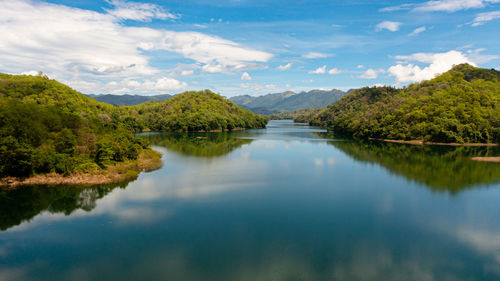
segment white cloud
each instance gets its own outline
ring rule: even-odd
[[[418,11],[431,12],[436,11],[453,12],[461,10],[465,10],[475,8],[481,8],[485,7],[489,3],[496,3],[500,2],[500,0],[433,0],[435,1],[430,1],[419,4],[415,6],[414,11]]]
[[[197,32],[178,32],[161,29],[125,26],[121,23],[122,19],[146,21],[156,18],[160,19],[171,18],[164,10],[155,5],[113,1],[114,8],[103,13],[36,1],[21,0],[15,1],[0,0],[0,59],[0,71],[18,73],[38,67],[50,77],[63,81],[71,81],[70,85],[81,91],[80,85],[91,83],[102,86],[111,80],[119,81],[127,78],[154,79],[163,76],[168,76],[167,70],[151,66],[149,62],[152,58],[143,51],[159,50],[173,52],[196,62],[203,71],[218,72],[238,71],[258,68],[272,57],[272,54],[245,47],[235,42]],[[93,88],[88,93],[104,93],[105,89]],[[122,88],[110,89],[118,92]],[[122,10],[127,8],[136,12]]]
[[[303,55],[302,57],[304,58],[311,59],[322,58],[326,58],[331,56],[330,54],[315,52],[310,52],[308,53]]]
[[[379,10],[382,12],[391,12],[403,10],[408,10],[415,6],[413,5],[415,4],[401,4],[401,5],[386,7]]]
[[[384,21],[376,25],[376,31],[381,31],[385,29],[391,31],[391,32],[395,32],[398,31],[402,23],[398,22],[388,21]]]
[[[366,66],[362,65],[357,65],[358,70],[359,69],[362,69]]]
[[[367,69],[363,74],[359,76],[359,78],[368,79],[374,79],[378,78],[379,71],[380,72],[382,71],[378,70],[372,69]]]
[[[488,63],[486,62],[500,58],[500,56],[496,55],[484,55],[480,53],[486,50],[483,48],[477,48],[479,49],[471,50],[467,50],[467,57],[473,62],[477,64]]]
[[[401,4],[403,5],[392,6],[380,9],[380,11],[385,12],[390,12],[402,10],[410,10],[420,12],[434,12],[438,11],[449,12],[455,12],[461,10],[466,10],[476,8],[482,8],[486,7],[489,3],[496,3],[500,2],[500,0],[433,0],[417,4],[409,3]]]
[[[322,74],[326,73],[326,65],[325,65],[321,67],[320,67],[313,71],[310,71],[309,74]]]
[[[410,36],[415,36],[425,31],[426,31],[426,27],[424,26],[420,27],[419,27],[414,30],[409,34],[407,35]]]
[[[132,20],[139,21],[148,22],[155,18],[164,20],[167,19],[177,19],[181,17],[179,15],[175,15],[166,11],[160,6],[153,4],[132,2],[128,2],[120,0],[107,0],[108,3],[113,6],[113,9],[105,9],[109,14],[121,20]]]
[[[413,64],[398,64],[389,68],[389,73],[396,78],[396,82],[417,82],[434,78],[438,74],[445,72],[452,68],[453,65],[464,63],[468,63],[474,65],[474,63],[461,52],[453,50],[445,53],[417,53],[407,56],[395,56],[397,60],[413,61],[421,63],[430,64],[423,68]]]
[[[207,25],[199,24],[193,24],[193,26],[197,28],[204,29],[208,27]]]
[[[181,71],[181,76],[189,76],[194,74],[194,70],[185,70]]]
[[[187,85],[185,82],[181,82],[175,79],[167,77],[164,77],[157,80],[152,84],[152,89],[155,90],[176,90],[181,89],[187,87]]]
[[[333,75],[342,73],[343,72],[339,69],[337,68],[333,68],[329,70],[328,73],[329,74]]]
[[[478,26],[482,25],[487,22],[490,21],[500,18],[500,11],[493,11],[491,12],[487,12],[478,14],[471,24],[473,26]]]
[[[252,77],[246,72],[244,72],[241,77],[241,80],[252,80]]]
[[[293,63],[289,63],[285,65],[280,65],[279,64],[278,69],[283,71],[288,70],[291,68],[292,64]]]

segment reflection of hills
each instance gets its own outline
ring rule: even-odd
[[[111,186],[87,187],[76,187],[72,186],[64,187],[49,187],[29,186],[11,190],[0,190],[0,230],[4,230],[8,229],[34,217],[44,211],[52,213],[61,213],[68,215],[78,209],[89,211],[95,208],[97,199],[102,198],[119,185]],[[128,183],[124,183],[121,187],[125,187]]]
[[[477,162],[470,160],[471,157],[480,156],[492,156],[500,154],[500,149],[497,147],[465,147],[412,145],[376,142],[338,141],[330,143],[356,160],[379,164],[395,174],[402,175],[408,179],[424,184],[433,190],[454,192],[458,192],[466,188],[481,184],[491,184],[500,182],[500,165],[496,163]]]
[[[152,145],[160,146],[184,155],[202,157],[213,157],[222,156],[229,153],[245,144],[252,142],[254,140],[248,139],[235,138],[231,132],[213,133],[195,133],[157,133],[142,135],[149,140]]]

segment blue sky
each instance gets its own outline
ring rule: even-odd
[[[458,63],[467,62],[478,66],[498,69],[500,61],[500,0],[444,0],[407,2],[395,1],[327,1],[237,0],[131,1],[116,0],[100,1],[71,1],[67,0],[33,1],[24,0],[12,1],[0,0],[0,61],[0,72],[33,74],[42,71],[84,93],[95,94],[137,94],[146,95],[182,92],[188,90],[210,89],[226,96],[246,94],[258,95],[289,90],[298,91],[314,89],[346,89],[383,84],[399,86],[431,78]]]

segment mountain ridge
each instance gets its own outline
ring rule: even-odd
[[[285,111],[292,111],[307,108],[324,108],[336,101],[346,94],[345,92],[337,89],[325,90],[313,89],[315,90],[305,91],[297,93],[291,91],[287,91],[280,93],[273,93],[255,97],[248,95],[243,95],[231,97],[230,100],[243,107],[258,113],[264,112],[268,114],[273,113],[277,113]]]

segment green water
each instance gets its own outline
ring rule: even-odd
[[[340,280],[500,280],[500,164],[470,161],[471,156],[500,156],[499,148],[489,148],[418,146],[333,139],[321,130],[288,121],[272,121],[266,129],[227,133],[163,134],[144,134],[164,156],[164,166],[159,170],[139,175],[137,180],[117,186],[104,186],[92,188],[64,187],[28,187],[11,191],[0,191],[0,280]]]

